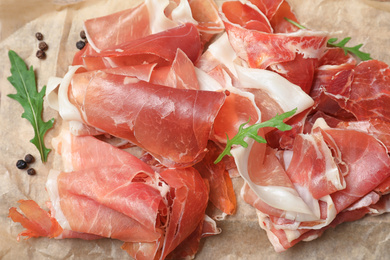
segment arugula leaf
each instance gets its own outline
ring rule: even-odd
[[[54,123],[54,117],[45,123],[42,118],[43,102],[46,86],[44,86],[38,94],[35,76],[32,65],[29,70],[25,63],[14,51],[10,50],[8,54],[11,64],[11,68],[10,70],[12,75],[7,80],[14,86],[17,91],[17,94],[9,94],[8,97],[12,98],[20,103],[24,109],[24,112],[21,117],[27,119],[32,124],[35,134],[34,138],[29,141],[34,144],[40,152],[41,160],[45,162],[50,151],[47,147],[46,149],[43,138],[48,129],[52,127]]]
[[[346,56],[349,52],[355,55],[360,59],[364,61],[372,59],[369,53],[367,53],[360,51],[360,49],[363,45],[364,44],[359,44],[355,46],[351,47],[347,47],[344,45],[350,41],[351,37],[347,37],[343,39],[338,43],[334,43],[339,39],[335,38],[330,38],[327,43],[329,45],[333,47],[338,47],[343,49]],[[297,27],[301,29],[307,29],[307,28],[292,20],[286,17],[284,17],[284,19]]]
[[[284,17],[285,20],[292,24],[300,29],[307,29],[307,28],[300,24],[286,17]]]
[[[226,146],[224,150],[213,163],[216,164],[221,161],[224,156],[227,155],[231,156],[231,149],[233,145],[240,145],[245,148],[248,147],[248,143],[244,141],[244,137],[249,137],[260,143],[266,143],[266,140],[257,134],[259,129],[265,127],[274,127],[282,131],[292,130],[291,126],[284,123],[283,120],[293,115],[297,110],[296,108],[292,110],[276,116],[267,121],[255,124],[246,128],[243,127],[249,123],[250,119],[246,122],[240,125],[238,132],[231,140],[226,133],[227,138],[227,142]]]
[[[349,52],[355,55],[359,58],[364,61],[366,60],[370,60],[373,58],[371,58],[369,53],[366,53],[359,50],[363,45],[364,44],[359,44],[353,47],[346,47],[345,44],[352,38],[350,37],[346,37],[338,43],[334,43],[339,39],[335,38],[330,38],[328,41],[328,45],[335,47],[339,47],[343,49],[346,56],[348,52]]]

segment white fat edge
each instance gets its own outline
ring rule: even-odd
[[[113,68],[120,67],[109,57],[103,57],[102,60],[105,66],[105,67],[109,68]]]
[[[273,186],[262,186],[254,184],[250,179],[247,167],[250,151],[255,141],[251,139],[246,138],[245,140],[248,144],[248,148],[243,148],[242,146],[238,146],[232,149],[231,153],[233,156],[238,170],[240,174],[250,187],[257,195],[262,201],[275,208],[283,210],[288,212],[285,218],[294,219],[301,221],[306,220],[306,221],[319,219],[313,214],[309,208],[298,194],[293,188]]]
[[[82,122],[76,121],[70,121],[68,122],[69,124],[69,129],[72,134],[76,136],[78,135],[79,131],[81,131],[85,126]]]
[[[327,205],[327,215],[326,219],[321,219],[315,222],[318,222],[318,224],[313,226],[306,226],[308,227],[302,226],[299,228],[304,229],[320,229],[329,225],[335,218],[337,214],[336,208],[332,199],[330,195],[326,195],[318,200],[318,201],[322,201],[326,203]]]
[[[303,54],[303,58],[317,58],[323,54],[325,50],[326,46],[326,44],[325,44],[320,48],[316,48],[312,47],[308,48],[301,48],[301,46],[306,42],[298,43],[300,44],[295,44],[291,42],[289,42],[287,48],[291,50],[292,52],[296,52],[300,54]],[[294,32],[288,33],[275,33],[277,34],[289,37],[328,37],[329,33],[322,31],[314,31],[305,29],[301,29]]]
[[[155,188],[157,188],[160,192],[161,197],[163,198],[166,205],[168,205],[167,194],[168,194],[170,190],[170,186],[168,185],[164,182],[163,181],[159,181]]]
[[[321,143],[321,150],[324,151],[325,155],[325,160],[326,164],[325,171],[325,176],[328,181],[332,183],[332,184],[337,190],[341,190],[346,188],[346,183],[344,179],[342,174],[340,173],[339,168],[333,157],[332,152],[328,146],[322,138]]]
[[[194,67],[196,76],[199,84],[200,90],[215,91],[223,90],[223,87],[213,78],[212,77],[202,70],[196,67]]]
[[[390,212],[390,196],[383,196],[382,195],[381,200],[384,200],[384,205],[382,204],[384,207],[383,207],[379,209],[374,209],[370,207],[370,214],[377,215]]]
[[[222,229],[218,227],[217,226],[217,225],[214,219],[213,219],[206,214],[204,216],[204,221],[210,223],[211,223],[212,227],[213,225],[213,230],[217,231],[215,232],[217,233],[208,233],[206,234],[211,234],[215,235],[216,234],[220,234],[222,231]]]
[[[68,121],[69,129],[72,135],[78,136],[80,131],[87,127],[92,128],[93,128],[98,131],[102,133],[102,134],[107,132],[103,130],[92,126],[89,126],[79,121]]]
[[[319,234],[313,234],[301,240],[307,242],[317,239],[319,236]]]
[[[264,214],[258,210],[256,210],[257,215],[259,224],[262,229],[266,231],[267,236],[269,240],[273,246],[275,251],[277,252],[281,252],[286,250],[285,249],[281,244],[278,238],[274,233],[270,231],[270,222],[268,216],[265,214]]]
[[[285,169],[289,169],[288,168],[291,162],[293,155],[293,151],[291,150],[286,150],[283,152],[283,156],[282,158],[284,163]]]
[[[321,117],[317,119],[316,120],[313,125],[312,130],[312,132],[315,128],[319,128],[324,130],[332,128],[326,123],[326,122],[324,118]]]
[[[45,97],[46,101],[51,108],[57,111],[59,111],[58,91],[56,91],[61,83],[62,79],[63,78],[57,77],[50,77],[48,81],[46,90],[45,95]]]
[[[95,44],[94,42],[91,38],[88,32],[88,31],[85,26],[85,23],[83,23],[83,29],[85,33],[87,40],[88,44],[89,43],[93,50],[94,50],[98,53],[102,52],[101,51]]]
[[[165,8],[169,5],[169,0],[146,0],[145,3],[147,7],[149,13],[149,17],[151,33],[153,34],[172,28],[176,26],[176,23],[166,17],[164,13]]]
[[[61,200],[59,194],[58,189],[58,185],[57,181],[59,176],[61,172],[56,170],[51,169],[49,173],[46,183],[46,189],[49,195],[50,201],[55,213],[55,216],[53,216],[57,221],[62,228],[68,230],[72,230],[67,219],[64,214],[61,208],[60,201]]]
[[[296,229],[283,229],[283,231],[284,231],[288,242],[292,242],[293,240],[297,239],[301,236],[301,232],[300,232]]]
[[[123,83],[124,85],[131,84],[135,84],[140,82],[140,80],[138,78],[130,76],[126,76],[125,78],[124,76]]]
[[[337,190],[341,190],[346,188],[346,183],[343,178],[342,180],[340,177],[341,173],[340,175],[339,169],[332,155],[332,153],[328,146],[323,139],[324,138],[321,138],[320,143],[320,147],[318,147],[316,143],[315,138],[312,134],[301,134],[301,137],[307,141],[313,144],[314,149],[315,148],[317,159],[321,159],[325,160],[325,171],[324,173],[327,181],[329,181]]]
[[[173,10],[171,14],[172,20],[179,24],[191,23],[197,25],[198,23],[193,17],[191,7],[190,9],[189,1],[184,0],[180,0],[180,2],[178,6]]]
[[[318,219],[320,219],[320,208],[318,200],[314,198],[310,191],[307,187],[299,185],[300,184],[294,183],[294,186],[299,195],[310,209],[317,218]]]
[[[232,47],[230,43],[226,32],[224,32],[218,39],[211,44],[209,46],[207,50],[208,51],[214,56],[214,58],[227,67],[234,76],[237,77],[237,73],[234,65],[234,61],[235,61],[237,57],[236,53]]]
[[[82,117],[80,113],[76,107],[69,101],[68,96],[68,91],[71,80],[76,71],[83,66],[79,65],[80,66],[70,66],[68,71],[65,75],[60,84],[58,90],[58,105],[59,109],[58,111],[62,119],[66,121],[76,120],[77,121],[83,122]],[[50,92],[49,95],[53,95],[53,91]]]
[[[323,227],[328,226],[335,218],[337,214],[336,208],[332,198],[330,195],[327,195],[319,199],[320,200],[327,203],[327,217],[323,223],[312,227],[314,229],[319,229]]]
[[[228,215],[224,212],[220,213],[222,214],[218,214],[214,215],[214,217],[217,221],[221,221],[225,220]]]
[[[262,69],[247,68],[234,64],[237,71],[239,80],[245,88],[261,89],[267,92],[280,106],[285,112],[287,112],[297,108],[296,115],[303,111],[312,106],[314,103],[313,99],[308,95],[298,86],[292,83],[280,75],[275,72],[270,71]]]
[[[269,26],[270,30],[271,28],[271,32],[272,34],[274,32],[273,28],[270,23],[270,19],[267,18],[267,17],[256,5],[249,1],[245,0],[244,1],[240,1],[244,4],[248,6],[257,11],[259,16],[262,16]],[[282,2],[281,1],[279,5],[281,5]]]
[[[377,193],[373,191],[372,191],[366,195],[351,206],[344,210],[345,211],[351,211],[362,208],[367,207],[375,203],[379,200],[380,195]]]
[[[72,158],[71,144],[72,140],[70,132],[67,128],[63,127],[59,135],[52,139],[51,143],[53,148],[55,149],[57,153],[61,155],[63,167],[65,172],[70,172],[74,170],[73,165],[71,158]]]

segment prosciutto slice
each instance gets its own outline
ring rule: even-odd
[[[122,76],[106,74],[103,70],[80,74],[74,74],[69,92],[69,99],[80,112],[85,123],[118,137],[126,139],[143,148],[152,154],[166,166],[186,166],[191,165],[198,161],[204,156],[205,150],[213,121],[224,101],[225,95],[220,92],[200,91],[181,89],[177,89],[156,85]]]
[[[270,34],[265,32],[253,30],[248,30],[237,25],[228,20],[224,20],[226,30],[228,34],[231,43],[234,49],[241,58],[248,62],[251,67],[264,69],[273,64],[290,61],[295,59],[297,53],[302,53],[304,58],[319,58],[324,50],[327,38],[325,33],[303,31],[303,30],[284,35],[276,34]]]
[[[147,36],[151,34],[148,8],[146,4],[142,2],[139,6],[125,10],[105,16],[100,17],[87,20],[84,23],[84,28],[87,36],[88,42],[93,48],[97,52],[120,44]]]
[[[197,238],[201,239],[205,216],[205,211],[208,200],[208,188],[199,173],[193,168],[164,170],[159,174],[155,172],[141,160],[128,153],[90,136],[82,137],[74,137],[67,131],[63,131],[55,143],[65,162],[72,165],[71,170],[60,172],[51,170],[47,184],[50,200],[51,216],[32,201],[21,201],[21,208],[26,217],[22,215],[13,208],[9,212],[14,221],[20,222],[28,229],[19,236],[37,237],[42,236],[65,238],[72,234],[76,237],[94,239],[102,237],[115,238],[126,242],[123,247],[127,251],[135,252],[134,243],[139,243],[136,254],[164,259],[173,250],[200,227],[200,232]],[[204,229],[212,232],[209,226],[213,224],[208,220]],[[109,155],[112,160],[101,160]],[[61,237],[63,231],[67,231]]]
[[[345,109],[353,113],[358,120],[365,120],[377,118],[390,122],[390,87],[388,83],[390,79],[390,69],[388,65],[383,62],[375,60],[361,62],[354,70],[354,79],[351,87],[351,91],[349,95],[345,95],[345,100],[346,102]]]
[[[177,49],[181,49],[189,57],[192,62],[195,62],[199,57],[201,53],[201,44],[198,31],[194,25],[189,23],[158,33],[149,35],[145,37],[122,43],[103,50],[104,51],[97,52],[90,47],[84,51],[81,57],[88,70],[93,70],[123,66],[138,65],[145,63],[158,63],[162,65],[169,65],[175,58]]]

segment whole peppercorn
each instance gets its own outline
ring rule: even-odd
[[[27,171],[28,175],[35,175],[36,173],[35,169],[33,168],[29,168]]]
[[[45,52],[41,50],[38,50],[36,53],[36,57],[40,59],[44,59],[46,56]]]
[[[17,168],[20,169],[25,169],[27,167],[27,163],[23,160],[18,160],[16,164]]]
[[[38,48],[43,51],[45,51],[49,48],[48,47],[47,43],[42,41],[42,42],[39,43]]]
[[[27,154],[24,159],[25,162],[29,164],[30,163],[34,162],[35,158],[30,154]]]
[[[38,32],[35,34],[35,35],[38,40],[40,41],[44,38],[43,37],[42,33]]]
[[[76,47],[80,50],[84,48],[85,44],[85,42],[83,41],[79,41],[76,43]]]
[[[83,29],[80,33],[81,40],[82,39],[86,39],[86,34],[84,30]]]

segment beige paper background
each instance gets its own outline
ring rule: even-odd
[[[130,7],[141,1],[99,0],[89,0],[71,5],[62,5],[68,0],[58,0],[54,2],[39,0],[0,0],[0,173],[0,259],[123,259],[128,258],[127,254],[119,248],[122,242],[106,239],[95,241],[69,240],[58,240],[43,238],[17,242],[16,235],[24,229],[7,218],[9,208],[17,205],[18,199],[33,199],[42,207],[48,198],[44,188],[49,169],[58,166],[60,162],[53,152],[49,154],[48,162],[44,164],[40,162],[37,150],[29,141],[33,136],[33,131],[27,120],[21,118],[22,108],[18,103],[5,95],[16,92],[8,81],[10,65],[7,54],[10,49],[16,51],[26,62],[29,66],[33,65],[37,78],[39,88],[46,84],[50,76],[63,76],[76,51],[75,44],[78,40],[83,20],[107,14]],[[243,181],[235,178],[234,183],[238,200],[238,209],[237,214],[217,223],[223,229],[220,235],[203,240],[200,251],[195,259],[387,259],[390,251],[390,214],[376,217],[367,217],[359,221],[343,224],[337,228],[326,231],[322,237],[310,242],[302,242],[283,253],[275,253],[264,232],[259,227],[254,210],[239,198],[239,191]],[[363,50],[371,53],[371,57],[390,63],[390,2],[369,0],[289,0],[301,24],[309,28],[328,31],[331,35],[339,38],[352,36],[351,45],[364,43]],[[32,165],[37,171],[37,176],[30,176],[24,171],[16,169],[15,162],[28,153],[32,153],[38,160]],[[58,133],[61,122],[56,113],[45,105],[44,110],[44,119],[56,118],[55,128],[49,131],[45,138],[47,146],[51,147],[50,139]],[[35,57],[38,43],[34,36],[37,31],[42,32],[49,47],[46,60],[40,60]]]

